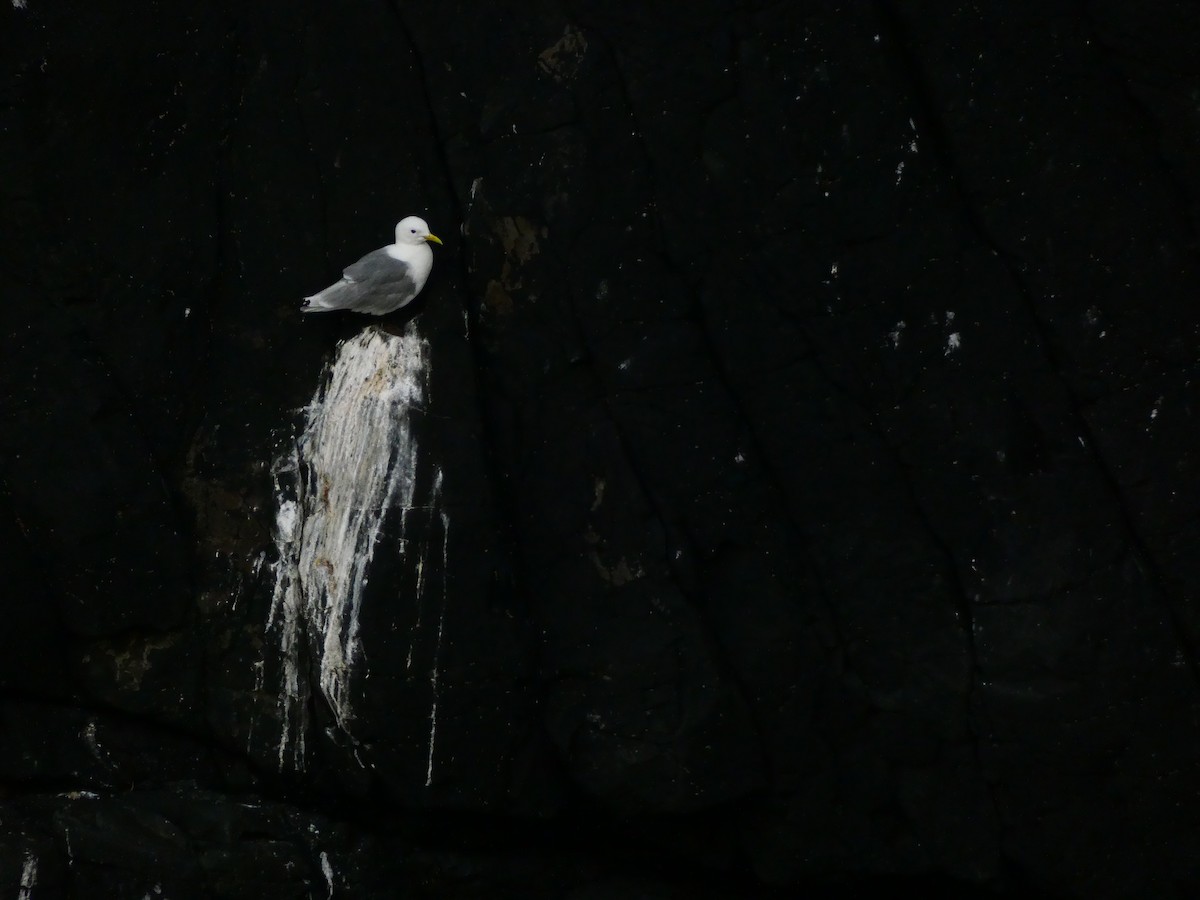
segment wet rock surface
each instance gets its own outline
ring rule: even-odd
[[[1188,4],[1160,4],[1153,16],[1117,3],[962,5],[711,2],[633,7],[580,1],[490,8],[467,3],[57,5],[28,0],[0,9],[0,535],[6,583],[0,594],[0,889],[12,896],[816,897],[875,896],[1193,897],[1200,885],[1196,571],[1199,479],[1196,403],[1199,25]],[[299,316],[298,304],[413,213],[444,239],[422,297],[386,319]]]

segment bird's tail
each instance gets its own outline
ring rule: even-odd
[[[337,296],[341,283],[332,286],[316,294],[304,298],[301,307],[301,312],[306,313],[330,311],[343,308],[342,304],[337,302]]]

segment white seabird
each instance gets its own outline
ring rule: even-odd
[[[305,299],[301,309],[303,313],[344,310],[374,315],[383,315],[407,305],[421,292],[432,269],[433,257],[429,242],[443,243],[431,233],[425,219],[410,215],[397,223],[395,243],[372,251],[344,270],[342,280]]]

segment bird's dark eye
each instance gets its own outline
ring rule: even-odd
[[[414,229],[410,229],[410,233],[415,234],[416,234],[416,230]]]

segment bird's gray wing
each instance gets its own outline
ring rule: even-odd
[[[343,271],[343,281],[354,286],[354,298],[348,307],[357,311],[379,315],[396,309],[412,300],[416,293],[416,287],[408,264],[389,255],[386,248],[381,248],[366,255]]]

